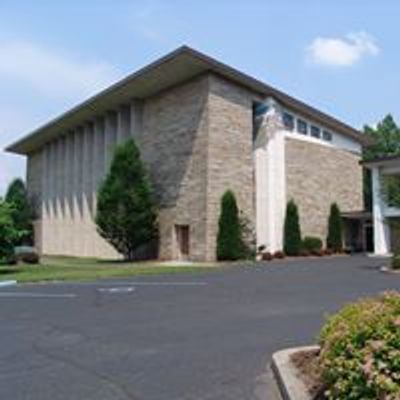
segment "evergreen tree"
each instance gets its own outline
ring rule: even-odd
[[[148,244],[157,236],[156,212],[149,182],[137,147],[131,138],[125,143],[116,147],[109,172],[99,190],[98,195],[96,222],[100,235],[104,238],[119,252],[128,260],[133,260],[135,252],[140,246]]]
[[[11,215],[13,223],[15,229],[21,233],[21,234],[15,245],[28,244],[33,244],[33,213],[24,182],[19,177],[10,183],[5,196],[5,202],[11,206]]]
[[[239,216],[239,214],[235,196],[232,191],[228,190],[224,194],[221,201],[221,211],[219,221],[219,228],[217,238],[217,260],[237,260],[243,258],[245,255],[245,246],[242,237],[242,225]]]
[[[301,238],[301,232],[300,228],[298,210],[297,206],[293,200],[290,200],[287,205],[286,209],[286,213],[284,225],[284,251],[287,255],[292,256],[296,256],[300,254],[302,241]]]
[[[336,203],[332,203],[328,223],[327,249],[328,248],[336,252],[341,252],[343,248],[343,242],[342,221],[339,207]]]
[[[21,235],[25,233],[24,231],[19,231],[15,228],[13,220],[13,216],[14,210],[12,206],[0,198],[0,261],[7,261],[7,258],[12,255],[15,244],[19,240]]]

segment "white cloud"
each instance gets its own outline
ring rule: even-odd
[[[306,50],[307,54],[307,58],[311,63],[319,65],[342,67],[352,66],[365,56],[376,56],[380,51],[375,39],[370,35],[364,32],[359,32],[355,33],[350,33],[342,38],[316,37]]]
[[[105,87],[115,80],[119,75],[118,71],[112,66],[102,61],[89,61],[26,41],[14,41],[10,42],[0,42],[0,80],[14,80],[27,85],[39,92],[38,94],[55,98],[66,97],[87,96]]]

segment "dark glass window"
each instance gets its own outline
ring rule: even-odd
[[[283,114],[283,123],[286,129],[293,131],[294,129],[294,116],[289,113],[285,112]]]
[[[323,139],[326,141],[332,141],[332,133],[330,131],[324,130],[323,131]]]
[[[307,122],[301,119],[297,119],[297,132],[307,135],[308,131],[308,126]]]
[[[319,128],[315,126],[311,126],[311,136],[316,138],[320,138],[321,137],[321,133],[320,128]]]

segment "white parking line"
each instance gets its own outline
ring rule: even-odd
[[[132,281],[126,282],[120,281],[122,282],[113,282],[109,284],[112,285],[123,285],[144,286],[204,286],[208,284],[205,282],[138,282]]]
[[[133,287],[112,287],[108,288],[98,288],[97,290],[100,292],[108,293],[111,294],[130,293],[134,291],[136,289]]]
[[[73,298],[77,297],[77,295],[72,293],[60,294],[37,293],[31,292],[0,292],[0,297],[13,298]]]

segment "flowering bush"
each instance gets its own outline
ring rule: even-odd
[[[331,317],[323,328],[320,336],[321,352],[320,356],[323,378],[327,388],[326,395],[329,400],[365,400],[369,399],[382,400],[400,400],[400,292],[387,292],[378,297],[365,299],[345,307],[337,314]]]

